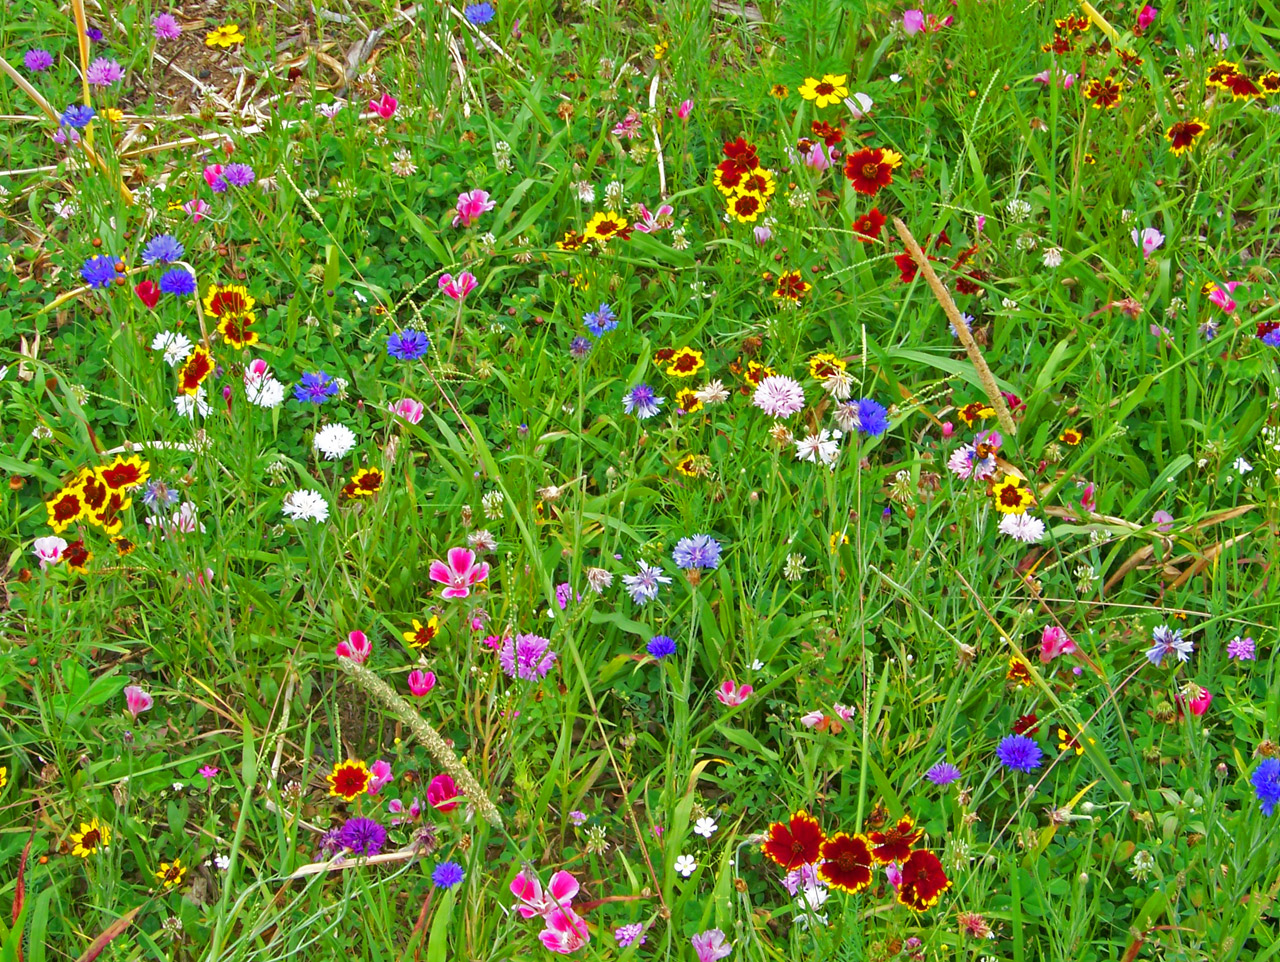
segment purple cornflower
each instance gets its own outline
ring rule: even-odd
[[[512,678],[518,678],[529,681],[535,681],[544,677],[556,660],[556,654],[548,649],[550,644],[548,639],[532,634],[520,634],[513,637],[506,637],[500,653],[500,663],[505,673]]]
[[[1146,653],[1148,660],[1153,664],[1159,666],[1166,655],[1175,655],[1180,662],[1184,663],[1188,661],[1194,650],[1194,642],[1188,639],[1184,639],[1180,630],[1170,628],[1166,625],[1161,625],[1153,629],[1152,636],[1153,645]]]
[[[355,855],[370,856],[377,854],[385,843],[387,836],[386,829],[374,820],[362,817],[355,817],[347,820],[339,831],[337,837],[337,843],[343,848],[350,849]]]
[[[82,278],[90,288],[104,288],[113,283],[116,277],[115,263],[110,257],[103,255],[97,255],[85,261],[80,272]]]
[[[254,181],[255,173],[250,165],[236,163],[226,165],[223,169],[222,175],[229,186],[240,188],[246,187]]]
[[[430,348],[430,340],[425,333],[415,330],[405,330],[407,331],[391,334],[387,342],[387,351],[388,355],[399,360],[409,361],[418,359],[426,355]]]
[[[318,842],[318,849],[321,854],[326,857],[331,857],[341,850],[342,846],[339,840],[340,829],[336,828],[331,828],[322,834]]]
[[[314,373],[303,373],[300,383],[294,386],[294,396],[296,400],[306,403],[323,404],[331,397],[338,393],[339,388],[336,382],[325,371],[321,370]]]
[[[188,296],[196,291],[196,279],[186,268],[176,267],[165,272],[160,278],[159,285],[162,292],[177,296]]]
[[[151,239],[144,247],[141,254],[143,262],[148,265],[165,264],[179,260],[184,256],[185,250],[184,246],[171,235],[161,234]]]
[[[633,923],[615,929],[614,935],[619,948],[625,948],[634,944],[638,946],[645,944],[644,923]]]
[[[633,414],[640,420],[648,419],[658,414],[661,406],[665,399],[657,396],[652,388],[646,384],[641,383],[624,394],[623,401],[624,411],[628,414]]]
[[[1237,636],[1227,643],[1226,651],[1229,659],[1245,661],[1251,661],[1256,659],[1256,648],[1254,638]]]
[[[705,534],[697,534],[679,540],[673,551],[673,559],[678,567],[685,569],[717,569],[720,560],[721,546],[716,540]]]
[[[41,72],[52,66],[53,62],[53,57],[47,50],[36,48],[27,51],[24,56],[24,65],[28,71],[35,73]]]
[[[1254,787],[1256,796],[1261,805],[1261,809],[1264,816],[1271,816],[1280,800],[1280,759],[1272,758],[1266,758],[1258,764],[1251,776],[1251,783]]]
[[[459,864],[450,861],[437,864],[432,872],[432,882],[441,889],[449,889],[461,883],[465,877],[465,872]]]
[[[152,21],[155,38],[159,40],[170,40],[177,39],[181,34],[181,28],[174,16],[168,13],[163,13],[154,17]]]
[[[85,128],[92,121],[96,114],[92,107],[80,104],[71,104],[62,114],[60,118],[60,124],[77,130]]]
[[[488,2],[480,2],[467,5],[464,9],[464,16],[472,25],[481,26],[489,23],[494,19],[496,12],[492,4]]]
[[[605,333],[617,328],[617,317],[608,303],[602,303],[597,311],[584,314],[584,324],[589,332],[596,337],[600,337]]]
[[[862,399],[848,402],[852,417],[852,425],[855,430],[873,437],[881,435],[887,431],[889,424],[886,409],[873,399]]]
[[[555,595],[557,603],[561,611],[566,610],[570,601],[575,600],[574,593],[569,582],[565,582],[556,586]],[[577,600],[581,600],[579,595]]]
[[[661,660],[677,653],[677,644],[673,638],[663,635],[654,635],[646,645],[646,650],[654,659]]]
[[[954,765],[947,762],[938,762],[925,772],[925,778],[938,787],[945,786],[961,778],[961,771]]]
[[[86,79],[89,84],[101,87],[106,87],[121,80],[124,74],[122,67],[118,62],[107,58],[97,58],[88,67],[86,73]]]
[[[1012,734],[1004,737],[997,746],[996,753],[1000,762],[1008,768],[1024,772],[1032,772],[1040,766],[1042,759],[1042,751],[1037,743],[1029,736]]]
[[[88,26],[85,31],[85,34],[88,39],[96,43],[102,42],[104,38],[104,34],[102,30],[96,27]]]
[[[589,354],[592,347],[591,341],[587,337],[577,336],[572,340],[569,350],[570,355],[575,358],[582,358]]]

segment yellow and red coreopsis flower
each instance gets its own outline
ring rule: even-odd
[[[775,822],[769,826],[768,835],[761,848],[765,855],[786,871],[814,862],[819,858],[825,837],[818,820],[802,809],[790,816],[787,823]]]
[[[585,240],[581,234],[575,231],[569,230],[564,235],[562,239],[556,242],[556,246],[560,250],[568,252],[573,252],[579,250],[584,246]]]
[[[172,863],[161,862],[154,875],[164,888],[172,888],[180,886],[188,870],[181,863],[181,858],[175,858]]]
[[[63,553],[63,562],[70,571],[81,574],[86,574],[88,562],[92,560],[93,554],[86,546],[83,538],[69,544]]]
[[[860,150],[856,150],[844,159],[844,174],[857,192],[871,198],[879,193],[881,188],[886,187],[893,183],[893,172],[902,165],[902,155],[885,147],[865,147]]]
[[[385,481],[385,474],[378,468],[366,468],[358,471],[342,489],[343,496],[350,498],[371,497],[378,492]]]
[[[831,353],[821,352],[809,359],[809,371],[811,376],[819,380],[825,380],[833,376],[838,372],[847,370],[847,363],[841,358]]]
[[[817,870],[818,877],[832,887],[848,894],[855,894],[868,887],[873,877],[872,868],[874,861],[869,840],[861,834],[850,835],[840,832],[822,842],[820,853],[824,860]]]
[[[1209,127],[1197,118],[1183,121],[1179,121],[1170,126],[1166,132],[1165,137],[1175,155],[1179,155],[1193,148],[1198,139],[1208,131]]]
[[[970,402],[959,409],[956,415],[968,426],[972,426],[976,421],[994,416],[994,409],[983,402]]]
[[[837,103],[843,98],[848,96],[847,75],[838,75],[826,74],[821,79],[807,78],[798,89],[799,94],[806,100],[814,102],[816,107],[821,109]]]
[[[99,477],[112,491],[123,491],[146,483],[149,478],[150,463],[135,455],[125,458],[118,455],[111,464],[101,467],[98,471]]]
[[[250,310],[240,312],[227,312],[219,318],[217,330],[223,337],[224,341],[237,350],[241,350],[259,342],[259,334],[252,328],[256,321],[256,314]]]
[[[705,457],[690,453],[683,456],[676,462],[676,470],[685,477],[694,478],[702,477],[708,472],[704,464]]]
[[[109,827],[100,823],[96,817],[87,823],[82,822],[78,832],[72,832],[70,837],[71,843],[71,855],[86,859],[110,844],[111,832]]]
[[[601,212],[594,215],[586,225],[583,231],[583,237],[585,241],[596,241],[603,244],[616,237],[625,240],[629,238],[631,228],[626,219],[618,215],[607,212]]]
[[[901,881],[898,886],[897,899],[899,903],[915,911],[923,911],[937,904],[943,892],[953,885],[947,877],[938,857],[925,849],[911,852],[901,867]]]
[[[743,176],[735,191],[742,193],[752,193],[758,195],[766,201],[773,196],[776,191],[776,184],[774,176],[770,170],[760,167]]]
[[[1032,682],[1029,666],[1026,662],[1016,656],[1011,656],[1009,662],[1006,674],[1006,681],[1011,681],[1024,687],[1030,686]],[[1034,722],[1035,716],[1030,716]],[[1022,735],[1022,732],[1015,732]]]
[[[882,830],[868,833],[868,839],[872,847],[871,852],[873,859],[882,864],[905,861],[913,846],[923,835],[923,831],[917,828],[914,819],[904,814],[898,821]]]
[[[1083,95],[1092,105],[1096,109],[1112,109],[1122,101],[1124,89],[1123,82],[1112,76],[1091,79],[1084,88]]]
[[[1280,72],[1274,71],[1270,71],[1259,77],[1258,84],[1267,95],[1273,95],[1280,94]]]
[[[688,347],[683,347],[676,350],[670,358],[665,372],[670,376],[682,378],[695,376],[705,365],[705,361],[701,352]]]
[[[401,637],[412,647],[420,649],[425,648],[437,637],[439,621],[437,616],[431,616],[424,626],[418,619],[412,619],[412,630],[403,632]]]
[[[205,310],[213,317],[218,318],[228,314],[243,314],[252,310],[257,302],[242,285],[224,285],[212,284],[207,292],[203,302]]]
[[[1004,514],[1023,514],[1030,505],[1034,503],[1034,495],[1029,488],[1022,486],[1022,479],[1014,475],[1006,475],[1003,480],[993,485],[992,492],[997,510]]]
[[[767,201],[762,195],[752,192],[737,191],[730,196],[728,202],[728,211],[731,216],[740,223],[754,222],[764,212]]]
[[[70,525],[84,516],[86,507],[82,493],[78,487],[64,487],[58,491],[50,501],[46,502],[48,524],[56,534],[60,534]]]
[[[326,778],[330,787],[329,796],[339,797],[349,802],[365,793],[371,780],[371,775],[363,760],[349,760],[335,764]]]
[[[684,388],[677,392],[675,402],[678,408],[686,414],[693,413],[699,410],[704,406],[696,391],[690,388]]]
[[[196,395],[201,384],[214,371],[214,364],[208,351],[201,346],[197,346],[179,369],[178,373],[179,389],[183,394],[190,396]]]
[[[798,303],[808,291],[812,289],[812,285],[804,281],[799,270],[783,271],[778,277],[776,286],[773,292],[773,297]]]
[[[1079,430],[1072,428],[1066,428],[1059,434],[1059,441],[1067,444],[1071,446],[1077,446],[1083,439],[1083,434]]]

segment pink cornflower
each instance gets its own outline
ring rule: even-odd
[[[732,951],[732,944],[726,944],[724,931],[717,929],[712,929],[692,936],[691,941],[697,955],[699,962],[715,962],[728,956]]]
[[[552,875],[545,893],[537,876],[528,874],[522,870],[510,884],[510,891],[520,902],[514,908],[525,920],[537,917],[547,918],[558,910],[570,908],[573,899],[578,894],[580,887],[573,875],[566,871],[559,871]]]
[[[455,300],[461,301],[469,293],[476,288],[478,281],[470,271],[463,271],[455,278],[449,273],[444,274],[439,278],[438,287],[445,295]]]
[[[136,685],[129,685],[124,690],[127,709],[135,720],[139,714],[148,711],[153,707],[154,701],[153,697],[141,687]]]
[[[747,684],[737,685],[730,679],[723,682],[717,691],[717,699],[723,704],[731,707],[740,705],[745,703],[753,691],[753,686]]]
[[[797,413],[804,407],[804,394],[801,385],[793,379],[784,375],[774,375],[762,379],[753,396],[753,404],[774,418],[785,418]]]
[[[372,646],[364,632],[359,630],[354,630],[349,633],[347,640],[339,642],[336,648],[336,655],[341,658],[347,658],[358,664],[363,664],[371,654]]]
[[[569,954],[586,945],[590,938],[587,923],[569,908],[556,910],[545,917],[546,927],[539,935],[539,939],[547,949],[558,954]]]
[[[489,563],[475,562],[475,553],[467,548],[457,547],[449,550],[447,554],[448,563],[438,560],[433,560],[429,568],[429,579],[447,586],[441,594],[446,598],[465,598],[470,595],[472,586],[486,579],[489,572]]]
[[[209,205],[201,199],[197,198],[184,203],[182,208],[192,219],[195,223],[202,220],[209,208]]]
[[[407,683],[411,694],[417,697],[424,697],[433,689],[436,683],[436,676],[432,672],[415,669],[407,675]]]
[[[460,226],[468,227],[477,220],[483,214],[494,209],[496,202],[490,199],[489,192],[482,190],[476,189],[460,194],[457,199],[455,215],[452,220],[452,226],[456,227]]]
[[[388,93],[384,92],[379,100],[369,100],[369,108],[379,116],[384,119],[389,119],[395,114],[398,107],[398,101]]]
[[[97,58],[88,67],[86,73],[86,81],[93,86],[105,87],[117,82],[122,79],[124,73],[120,63],[107,58]]]
[[[401,418],[412,425],[416,425],[422,420],[425,409],[423,404],[417,400],[405,398],[389,405],[389,411],[394,415]]]
[[[428,803],[441,812],[447,812],[457,807],[459,794],[456,784],[451,776],[447,774],[442,774],[433,778],[428,785],[426,794]]]
[[[1079,648],[1063,629],[1055,625],[1045,626],[1042,632],[1040,655],[1041,662],[1047,664],[1060,655],[1075,654]]]
[[[676,115],[681,121],[686,121],[691,114],[694,107],[694,103],[691,99],[686,99],[679,104],[676,111]]]
[[[162,13],[151,19],[156,40],[170,40],[177,39],[181,34],[181,28],[174,16],[168,13]]]

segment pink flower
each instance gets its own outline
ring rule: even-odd
[[[265,360],[258,358],[250,362],[246,367],[244,377],[246,382],[260,380],[270,375],[270,370],[269,366]]]
[[[1078,647],[1070,638],[1064,630],[1054,624],[1043,628],[1040,655],[1041,662],[1047,664],[1060,655],[1073,654],[1078,651]]]
[[[1172,529],[1174,520],[1174,516],[1168,512],[1163,510],[1158,510],[1152,514],[1152,522],[1156,524],[1157,530],[1162,533],[1166,533]]]
[[[208,781],[211,782],[219,774],[220,770],[218,767],[206,764],[199,769],[197,773]]]
[[[1140,35],[1153,23],[1158,14],[1158,10],[1150,5],[1144,5],[1139,12],[1135,28],[1135,34]]]
[[[429,579],[447,586],[441,594],[446,598],[465,598],[470,595],[472,586],[487,578],[489,571],[488,563],[476,562],[474,552],[466,548],[459,547],[448,550],[448,563],[438,560],[433,560],[429,569]]]
[[[1132,240],[1142,251],[1144,259],[1148,259],[1154,251],[1164,243],[1165,237],[1160,231],[1154,228],[1149,227],[1140,231],[1135,228],[1131,233]]]
[[[1228,281],[1221,287],[1214,284],[1208,295],[1208,300],[1229,314],[1236,310],[1237,302],[1229,296],[1241,282],[1233,281]]]
[[[425,409],[422,403],[413,399],[405,398],[389,406],[389,412],[412,425],[418,424],[422,419]]]
[[[452,221],[452,226],[456,227],[460,226],[468,227],[477,220],[483,214],[493,209],[496,205],[487,191],[477,189],[459,194],[456,204],[456,212]]]
[[[944,439],[948,439],[952,437],[955,429],[953,422],[947,421],[942,424],[942,436]]]
[[[980,214],[975,217],[975,224],[976,232],[980,234],[984,231],[986,220],[986,215]]]
[[[652,233],[670,226],[673,209],[671,205],[664,204],[659,207],[656,213],[652,213],[641,203],[638,207],[639,216],[633,225],[634,229],[642,233]]]
[[[224,167],[220,164],[212,164],[204,168],[203,175],[209,187],[215,192],[220,193],[226,189],[226,183],[223,173]]]
[[[384,92],[379,100],[369,100],[369,108],[379,116],[384,119],[389,119],[395,114],[398,107],[398,101],[388,93]]]
[[[895,863],[890,863],[885,868],[886,878],[895,890],[898,888],[902,880],[902,875],[900,867]]]
[[[1208,709],[1212,699],[1212,695],[1208,689],[1201,687],[1199,696],[1189,700],[1188,705],[1193,715],[1197,716],[1202,716]]]
[[[443,274],[439,279],[438,283],[439,289],[449,297],[455,300],[461,300],[478,285],[474,275],[468,271],[463,271],[456,279],[449,273]]]
[[[744,704],[753,691],[753,686],[745,684],[738,686],[731,680],[725,680],[717,691],[717,699],[726,706],[736,706]]]
[[[407,675],[407,683],[411,693],[417,697],[422,697],[428,694],[434,687],[436,683],[436,677],[433,672],[425,672],[416,668]]]
[[[1047,69],[1036,75],[1033,79],[1036,82],[1046,86],[1050,84],[1054,75],[1056,75],[1063,90],[1069,90],[1077,78],[1076,74],[1067,72],[1055,67],[1051,69]]]
[[[127,709],[135,720],[139,714],[149,710],[153,707],[154,701],[153,697],[138,685],[129,685],[124,690]]]
[[[691,114],[695,103],[691,99],[686,99],[679,104],[676,111],[676,115],[681,121],[686,121]]]
[[[393,777],[391,765],[384,760],[379,759],[370,766],[370,779],[365,792],[370,795],[377,795],[385,785],[392,781]]]
[[[758,225],[753,228],[753,233],[754,239],[758,246],[764,246],[772,237],[772,229],[767,225]]]
[[[580,886],[572,874],[561,870],[552,876],[545,894],[537,877],[522,870],[510,884],[510,890],[520,903],[514,908],[525,920],[539,917],[548,918],[557,911],[570,908],[573,898],[578,894]]]
[[[854,718],[856,711],[856,707],[852,706],[845,706],[839,703],[834,703],[833,708],[837,715],[842,719],[846,721],[850,721]]]
[[[712,929],[692,936],[691,941],[697,955],[699,962],[715,962],[728,956],[732,951],[732,944],[725,944],[725,935],[721,929]]]
[[[388,804],[388,811],[396,817],[391,819],[391,824],[398,825],[408,821],[416,821],[420,816],[422,811],[421,802],[415,797],[411,802],[407,809],[401,799],[393,799]]]
[[[800,717],[799,721],[804,727],[812,728],[822,721],[825,716],[821,710],[816,709]]]
[[[916,9],[906,11],[903,15],[902,21],[905,32],[909,35],[914,35],[924,29],[924,24],[925,20],[923,11]]]
[[[447,812],[457,807],[458,789],[452,777],[447,774],[442,774],[433,778],[428,786],[426,795],[428,803],[441,812]]]
[[[347,658],[359,664],[363,664],[371,653],[371,643],[367,638],[364,632],[359,630],[354,630],[349,633],[347,640],[339,642],[336,648],[336,655],[341,658]]]
[[[33,543],[33,550],[39,561],[41,570],[45,570],[51,565],[55,565],[61,561],[68,544],[66,540],[57,536],[47,536],[35,539]]]
[[[616,137],[628,139],[635,139],[641,133],[642,123],[642,117],[634,110],[629,110],[625,118],[615,125],[612,131]]]
[[[192,218],[193,222],[198,222],[202,220],[209,208],[209,204],[198,198],[187,202],[183,205],[182,209]]]
[[[1092,512],[1096,511],[1095,488],[1095,484],[1091,483],[1086,488],[1080,502],[1085,511]]]
[[[832,164],[832,159],[828,152],[826,145],[821,141],[816,141],[802,157],[804,163],[812,169],[819,171],[824,171],[830,168]]]
[[[558,954],[569,954],[586,945],[589,941],[589,931],[586,923],[571,910],[566,908],[557,910],[546,917],[546,929],[539,934],[539,939],[546,948]]]

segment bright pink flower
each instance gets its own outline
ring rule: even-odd
[[[223,176],[223,166],[220,164],[214,164],[205,167],[203,173],[204,178],[209,186],[216,191],[224,189],[226,185]]]
[[[456,227],[460,226],[468,227],[477,220],[483,214],[494,209],[496,202],[490,199],[489,192],[482,190],[476,189],[459,195],[456,204],[456,212],[452,221],[452,226]]]
[[[433,560],[429,568],[429,579],[447,586],[441,594],[446,598],[464,598],[470,595],[472,586],[487,578],[490,564],[482,562],[476,563],[474,552],[466,548],[458,547],[448,550],[448,563],[438,560]]]
[[[1078,647],[1063,629],[1055,625],[1050,625],[1043,628],[1040,655],[1041,662],[1047,664],[1060,655],[1073,654],[1078,651]]]
[[[1199,696],[1189,700],[1188,705],[1193,715],[1197,716],[1202,716],[1208,709],[1212,699],[1212,695],[1208,689],[1201,687]]]
[[[339,642],[336,648],[337,657],[347,658],[359,664],[363,664],[371,653],[371,644],[363,631],[355,630],[350,632],[346,641]]]
[[[259,358],[252,361],[247,365],[244,376],[246,381],[255,380],[260,380],[270,375],[270,370],[269,366],[265,360]]]
[[[412,425],[418,424],[422,419],[425,409],[422,403],[413,399],[405,398],[389,406],[389,412]]]
[[[984,231],[986,220],[986,215],[980,214],[975,217],[975,224],[976,232],[980,234]]]
[[[439,289],[449,297],[455,300],[461,300],[477,286],[477,281],[474,275],[468,271],[463,271],[456,279],[449,273],[443,274],[439,279],[438,283]]]
[[[436,683],[436,677],[433,672],[425,672],[419,669],[414,669],[407,677],[407,683],[411,693],[417,697],[422,697],[428,694],[434,687]]]
[[[370,766],[370,779],[365,792],[370,795],[377,795],[385,785],[392,781],[393,777],[391,765],[384,760],[379,759]]]
[[[842,719],[846,721],[850,721],[855,717],[856,711],[856,707],[852,706],[845,706],[839,703],[834,703],[833,708],[837,715]]]
[[[903,15],[902,21],[905,32],[909,35],[914,35],[924,29],[924,24],[925,20],[923,12],[917,9],[913,9],[905,12]]]
[[[586,923],[570,909],[557,909],[546,917],[546,929],[539,934],[539,938],[544,946],[551,951],[560,954],[569,954],[586,945],[589,941],[589,931]]]
[[[510,884],[510,890],[520,903],[514,908],[525,920],[539,917],[548,918],[559,910],[570,908],[573,899],[578,894],[580,886],[572,874],[561,870],[552,876],[545,894],[536,875],[528,875],[523,869]]]
[[[634,229],[642,233],[651,233],[671,226],[672,206],[668,204],[661,205],[655,213],[651,213],[644,204],[639,204],[638,209],[639,215],[633,225]]]
[[[457,807],[459,794],[456,784],[451,776],[443,774],[433,778],[428,786],[426,795],[428,803],[441,812],[447,812]]]
[[[753,691],[753,686],[745,684],[738,686],[731,680],[725,680],[717,692],[717,698],[723,704],[729,706],[735,706],[744,704]]]
[[[209,205],[201,199],[197,198],[183,204],[183,210],[197,223],[202,220],[209,208]]]
[[[902,873],[900,867],[895,863],[891,863],[885,866],[886,877],[892,887],[896,890],[902,882]]]
[[[1137,35],[1141,35],[1154,21],[1158,14],[1158,10],[1150,5],[1144,5],[1139,12],[1134,32]]]
[[[154,309],[157,305],[161,296],[161,292],[157,284],[153,281],[148,279],[136,284],[134,290],[135,294],[144,305],[150,309]]]
[[[732,943],[725,943],[725,935],[721,929],[711,929],[695,935],[691,937],[691,942],[697,955],[699,962],[715,962],[728,956],[732,951]]]
[[[1080,502],[1085,511],[1092,512],[1096,511],[1095,485],[1091,482],[1086,488]]]
[[[388,93],[384,92],[379,100],[369,100],[369,108],[379,116],[384,119],[389,119],[395,114],[398,107],[398,101]]]
[[[153,697],[138,685],[129,685],[124,690],[127,709],[135,720],[139,714],[149,710],[153,707],[154,701]]]
[[[1233,281],[1228,281],[1221,288],[1214,284],[1208,296],[1209,301],[1229,314],[1236,310],[1237,303],[1230,295],[1241,282]]]
[[[677,118],[685,122],[691,114],[695,103],[691,99],[686,99],[679,104],[676,111]]]
[[[1034,81],[1046,86],[1050,84],[1055,74],[1063,91],[1071,88],[1077,78],[1076,74],[1067,72],[1055,67],[1051,69],[1047,69],[1038,74],[1033,77]]]
[[[948,439],[952,437],[955,429],[953,422],[947,421],[942,424],[942,436],[944,439]]]

